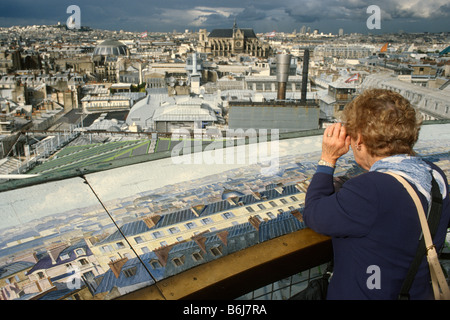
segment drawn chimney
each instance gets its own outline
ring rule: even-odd
[[[164,246],[154,249],[153,251],[157,257],[162,266],[166,266],[168,257],[170,251],[174,245],[175,244],[170,244],[172,245]]]
[[[307,96],[307,87],[308,79],[309,59],[309,49],[305,49],[304,52],[303,64],[302,77],[301,99],[301,104],[306,104]]]
[[[52,264],[56,264],[56,262],[60,253],[67,247],[67,244],[65,243],[59,243],[57,244],[47,248],[47,252],[51,258]]]
[[[227,230],[223,230],[223,231],[217,233],[218,238],[219,238],[224,245],[227,246],[227,240],[229,232]]]
[[[209,232],[209,230],[207,230],[197,235],[191,237],[191,239],[197,243],[197,244],[201,249],[205,254],[206,252],[206,248],[205,244],[206,242],[206,238],[204,235],[204,234]]]
[[[110,268],[114,274],[116,278],[119,278],[122,267],[125,265],[129,258],[125,257],[114,261],[109,262],[108,264]]]
[[[303,222],[304,220],[303,221],[303,216],[301,212],[298,210],[295,210],[291,211],[291,213],[298,221]]]
[[[259,227],[262,222],[260,219],[255,216],[250,216],[248,220],[251,225],[257,230],[259,230]]]
[[[149,215],[151,216],[147,216],[142,219],[149,229],[155,226],[161,218],[161,216],[157,215]]]
[[[280,100],[285,100],[286,98],[286,88],[289,75],[290,65],[292,57],[292,55],[288,54],[278,54],[277,57],[277,67],[276,71],[278,86],[278,92],[277,99]]]

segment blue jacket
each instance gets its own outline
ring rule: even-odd
[[[332,237],[334,256],[334,272],[329,285],[328,299],[396,299],[407,272],[414,258],[417,249],[421,228],[416,208],[408,192],[394,177],[380,172],[370,172],[364,173],[345,182],[338,192],[334,192],[333,179],[333,168],[318,166],[318,170],[314,175],[307,192],[305,201],[304,220],[307,226],[319,233]],[[410,293],[411,299],[432,299],[433,295],[430,283],[430,276],[427,261],[424,259],[415,278]],[[444,242],[450,218],[450,201],[448,195],[444,200],[440,226],[434,240],[438,251]],[[428,207],[424,196],[418,192],[426,213]],[[440,169],[431,164],[435,168],[446,178]]]

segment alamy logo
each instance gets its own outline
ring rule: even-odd
[[[176,129],[172,135],[171,142],[174,146],[171,152],[171,156],[173,164],[203,164],[207,165],[216,164],[245,164],[249,165],[258,164],[262,165],[260,171],[262,175],[269,176],[278,174],[279,170],[279,129],[270,129],[270,133],[265,129],[249,129],[245,130],[241,129],[227,129],[225,137],[220,133],[215,133],[215,139],[210,139],[210,135],[199,130],[194,130],[194,139],[191,139],[191,132],[186,129]]]
[[[381,29],[381,10],[379,6],[375,5],[370,5],[367,9],[366,14],[371,14],[368,18],[366,22],[367,28],[372,30],[373,29]]]
[[[70,268],[67,268],[68,272],[70,275],[65,281],[67,288],[71,290],[80,289],[82,285],[82,280],[80,274],[80,270],[79,268],[75,266],[76,267],[71,266]]]
[[[381,271],[379,266],[375,265],[369,265],[365,273],[370,274],[366,282],[367,288],[370,290],[377,289],[381,289]]]
[[[79,6],[75,5],[71,5],[67,7],[66,13],[71,14],[68,18],[66,22],[67,28],[70,29],[80,29],[81,27],[81,11]]]

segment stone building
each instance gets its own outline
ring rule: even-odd
[[[270,55],[271,50],[269,45],[259,40],[256,35],[253,29],[245,28],[238,28],[235,22],[232,29],[214,29],[211,33],[207,33],[206,29],[199,29],[199,41],[198,52],[205,53],[212,53],[213,57],[220,56],[229,57],[234,55],[247,54],[257,57],[266,58]]]

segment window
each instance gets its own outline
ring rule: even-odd
[[[157,260],[152,260],[150,261],[150,265],[153,269],[157,269],[162,267],[161,263]]]
[[[173,259],[172,258],[172,263],[177,267],[182,266],[184,263],[184,256],[179,256],[181,257],[177,257]]]
[[[247,211],[251,213],[255,211],[254,210],[253,208],[249,206],[250,207],[246,207]]]
[[[275,217],[273,213],[272,212],[268,212],[266,213],[267,215],[270,219],[274,219]]]
[[[177,237],[176,239],[179,243],[180,242],[184,240],[183,237],[179,236],[181,237]]]
[[[112,246],[110,245],[105,245],[107,246],[102,246],[100,249],[101,252],[103,253],[112,252],[113,250]]]
[[[87,265],[90,263],[84,258],[83,258],[79,260],[80,265],[85,266],[83,265]]]
[[[75,254],[78,256],[84,255],[86,254],[84,250],[85,249],[80,248],[75,250]]]
[[[283,198],[281,199],[280,200],[282,204],[287,204],[287,200]]]
[[[133,257],[131,253],[127,252],[122,255],[127,258],[128,258],[128,260],[134,259],[133,258]]]
[[[195,251],[197,252],[192,253],[192,259],[197,262],[203,260],[203,257],[200,251]]]
[[[137,244],[145,242],[144,241],[144,239],[140,236],[135,237],[134,239],[136,243]]]
[[[213,255],[214,256],[216,257],[222,255],[221,246],[219,245],[217,245],[213,247],[210,250],[210,251]]]
[[[274,201],[270,201],[269,203],[272,207],[276,207],[277,205]]]
[[[171,234],[175,234],[180,232],[180,229],[177,227],[172,227],[168,229],[168,232]]]
[[[126,269],[122,271],[126,278],[129,278],[135,275],[137,271],[137,267],[133,267]]]
[[[300,201],[296,198],[298,197],[292,196],[289,198],[293,201]]]
[[[214,221],[210,218],[205,218],[201,220],[204,225],[213,223]]]
[[[164,234],[160,231],[155,231],[157,232],[153,232],[152,235],[154,238],[155,239],[159,239],[157,238],[163,237]]]
[[[62,260],[66,260],[70,258],[69,254],[64,254],[60,256],[61,261]]]
[[[149,253],[150,251],[148,247],[142,247],[141,250],[143,254]]]
[[[231,212],[226,212],[221,215],[225,218],[223,219],[229,219],[234,217],[234,214]]]
[[[189,222],[185,224],[185,225],[187,229],[191,229],[196,227],[196,224],[193,222]]]
[[[163,242],[160,242],[160,246],[166,246],[169,244],[165,241],[161,241]]]
[[[125,248],[125,244],[124,246],[123,242],[117,242],[116,245],[117,249],[121,249]]]
[[[258,208],[262,210],[266,209],[264,205],[262,204],[258,204]]]

